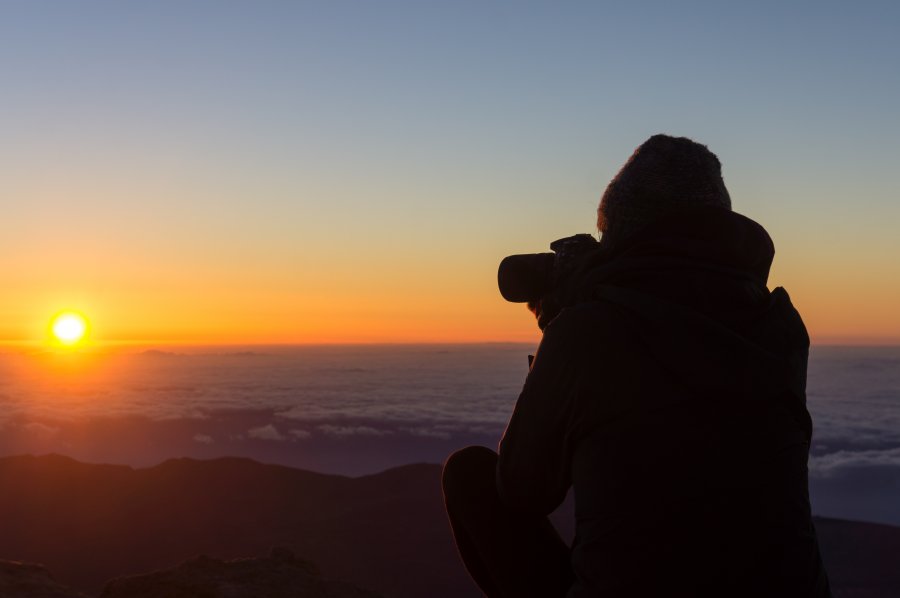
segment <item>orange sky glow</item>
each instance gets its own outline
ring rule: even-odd
[[[586,4],[570,13],[549,4],[537,11],[478,8],[478,16],[453,4],[425,3],[401,19],[375,6],[357,7],[352,18],[339,5],[186,6],[173,10],[59,4],[51,12],[25,2],[0,25],[5,84],[1,191],[3,230],[0,236],[0,344],[46,344],[49,318],[65,309],[81,311],[90,319],[89,343],[291,343],[538,342],[540,333],[524,307],[503,302],[496,288],[496,266],[508,254],[547,251],[551,240],[595,231],[597,205],[603,190],[636,146],[655,133],[689,136],[717,153],[735,210],[759,222],[772,234],[777,250],[770,286],[785,285],[806,322],[814,343],[900,344],[900,184],[895,174],[900,158],[899,82],[894,73],[898,60],[893,18],[848,8],[827,24],[795,6],[776,19],[750,4],[699,19],[668,7],[648,22],[629,5]],[[641,38],[641,51],[622,51]]]
[[[540,335],[531,316],[522,305],[506,303],[498,294],[493,277],[497,256],[487,256],[482,262],[470,262],[471,276],[460,265],[452,275],[446,270],[430,273],[427,262],[401,264],[399,270],[373,268],[355,273],[348,271],[317,279],[314,273],[294,272],[290,276],[250,269],[231,271],[217,266],[205,271],[196,264],[147,265],[145,270],[103,270],[95,263],[90,274],[60,275],[58,281],[21,281],[4,295],[0,337],[8,343],[40,344],[46,341],[50,318],[61,310],[76,309],[91,319],[90,343],[231,344],[461,342],[538,342]],[[838,279],[829,279],[826,272],[787,262],[774,268],[770,286],[785,285],[809,327],[814,344],[891,344],[900,341],[900,283],[886,284],[857,269]],[[867,285],[879,292],[861,292]]]

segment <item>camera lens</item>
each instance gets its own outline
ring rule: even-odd
[[[538,300],[552,289],[552,279],[555,257],[555,253],[539,253],[537,254],[524,254],[508,256],[501,261],[498,271],[498,284],[501,294],[507,301],[521,303]]]

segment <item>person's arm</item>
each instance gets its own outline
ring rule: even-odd
[[[525,383],[498,449],[497,486],[501,499],[514,510],[528,514],[545,515],[553,511],[564,499],[571,482],[571,468],[578,390],[578,370],[581,359],[577,325],[570,313],[564,312],[546,327]]]

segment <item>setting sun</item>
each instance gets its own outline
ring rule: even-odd
[[[51,330],[54,338],[64,345],[74,345],[83,339],[87,331],[88,327],[86,318],[80,314],[73,312],[63,312],[54,317],[51,324]]]

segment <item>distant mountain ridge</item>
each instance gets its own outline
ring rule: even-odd
[[[152,468],[136,469],[127,466],[85,464],[60,455],[0,457],[0,517],[4,523],[0,541],[0,559],[40,563],[47,566],[61,584],[95,596],[109,579],[174,567],[203,553],[223,560],[269,553],[274,546],[285,546],[301,558],[317,563],[326,578],[346,581],[393,598],[480,596],[465,574],[450,536],[440,493],[440,465],[430,464],[409,465],[358,478],[322,474],[233,457],[206,461],[172,459]],[[830,577],[838,595],[878,598],[900,595],[900,570],[896,566],[900,549],[900,527],[817,518],[817,527]],[[564,534],[571,534],[571,504],[556,515]]]

